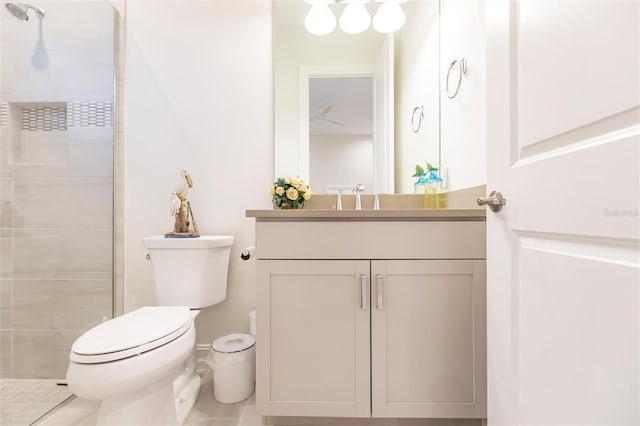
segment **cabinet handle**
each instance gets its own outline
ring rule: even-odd
[[[361,274],[360,276],[361,290],[361,306],[360,306],[362,310],[366,310],[367,308],[367,302],[366,298],[367,294],[367,275],[365,274]]]
[[[382,311],[383,307],[383,275],[379,274],[376,275],[377,289],[377,309]]]

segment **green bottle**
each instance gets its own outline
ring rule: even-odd
[[[416,165],[415,173],[411,177],[418,177],[418,181],[414,182],[414,194],[425,194],[425,188],[427,183],[425,170],[419,165]]]
[[[414,193],[417,194],[424,194],[427,183],[427,177],[425,174],[421,174],[417,176],[419,180],[414,183]]]

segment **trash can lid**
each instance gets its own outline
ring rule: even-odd
[[[233,333],[231,334],[223,335],[212,342],[212,349],[217,352],[224,353],[233,353],[243,351],[248,349],[255,345],[255,337],[249,334],[237,333]]]

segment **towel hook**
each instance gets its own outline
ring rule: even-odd
[[[459,59],[461,60],[456,59],[451,62],[447,73],[446,82],[446,90],[447,96],[451,99],[455,98],[460,88],[463,74],[466,74],[467,68],[466,58]],[[458,78],[455,89],[452,94],[449,87],[450,76],[451,72],[456,66],[457,64],[460,70],[458,76]]]
[[[411,118],[411,128],[413,132],[414,133],[418,133],[421,127],[423,121],[424,115],[423,106],[416,106],[413,110]],[[416,121],[416,116],[418,116],[418,117]],[[419,112],[419,115],[416,114]],[[417,120],[417,125],[416,126],[416,122]]]

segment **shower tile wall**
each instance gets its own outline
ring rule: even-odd
[[[0,17],[0,378],[64,378],[70,346],[76,337],[112,314],[113,256],[113,164],[114,20],[113,9],[108,2],[60,2],[44,1],[37,4],[46,9],[47,15],[41,22],[33,16],[27,23],[13,18],[1,7]]]

